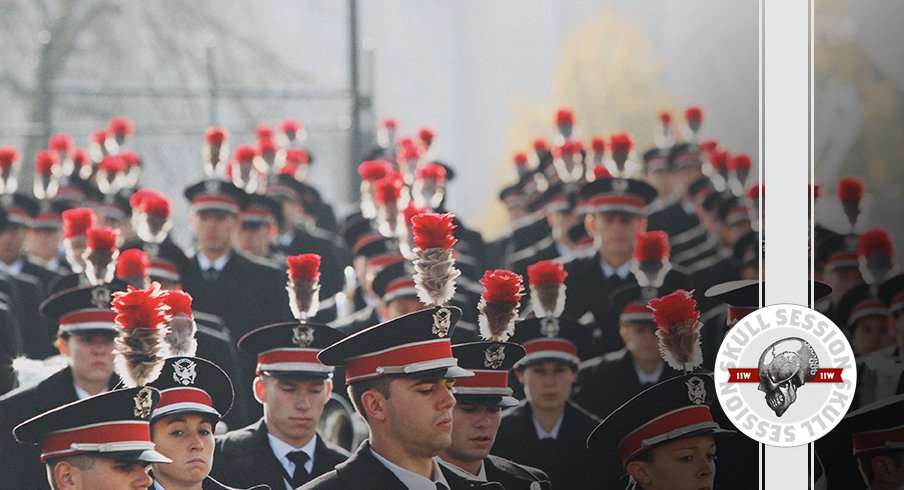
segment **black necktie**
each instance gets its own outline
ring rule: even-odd
[[[203,276],[206,281],[216,281],[219,275],[219,271],[214,267],[212,266],[204,271]]]
[[[305,465],[309,459],[309,457],[304,451],[292,451],[287,454],[286,457],[295,464],[295,468],[291,483],[294,489],[302,485],[307,482],[310,475],[305,468]]]

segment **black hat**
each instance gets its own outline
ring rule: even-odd
[[[196,413],[213,415],[218,419],[223,417],[231,408],[234,397],[234,390],[230,379],[220,367],[210,361],[196,357],[177,356],[166,359],[158,378],[148,385],[160,391],[160,401],[155,407],[151,415],[152,422],[164,416],[182,413]]]
[[[72,207],[68,203],[53,201],[39,201],[39,210],[35,217],[33,224],[33,228],[37,230],[58,230],[62,228],[62,212]]]
[[[517,184],[513,184],[502,189],[499,194],[499,200],[503,202],[509,208],[526,205],[524,194],[523,196],[520,186]]]
[[[574,210],[577,205],[579,199],[579,195],[576,189],[572,186],[560,183],[558,183],[550,186],[543,195],[542,200],[542,205],[547,213],[552,212],[566,212]]]
[[[692,201],[702,203],[705,198],[712,194],[717,194],[714,185],[708,176],[701,176],[692,182],[688,187],[687,193]]]
[[[267,184],[265,194],[275,199],[287,199],[300,202],[306,210],[310,210],[311,206],[315,206],[322,202],[320,194],[314,187],[299,181],[290,175],[280,174]]]
[[[855,234],[847,235],[833,234],[820,241],[817,245],[817,250],[815,259],[819,262],[824,263],[827,271],[835,270],[845,268],[859,268],[859,263],[856,250],[856,245],[859,240],[859,236]]]
[[[329,366],[346,366],[346,384],[387,375],[393,376],[453,378],[472,376],[471,372],[459,367],[452,353],[449,334],[461,316],[461,309],[451,306],[428,308],[407,314],[360,331],[322,350],[318,356],[319,360]]]
[[[855,327],[857,321],[863,318],[871,316],[876,316],[887,317],[890,313],[889,309],[873,292],[870,286],[866,284],[861,284],[846,292],[839,302],[837,312],[837,318],[841,321],[852,331]]]
[[[707,289],[704,293],[704,297],[717,299],[728,306],[726,322],[730,328],[747,315],[758,309],[760,304],[760,291],[761,285],[765,285],[765,281],[751,280],[735,280],[717,284]],[[831,294],[832,288],[826,283],[819,281],[811,281],[810,285],[813,290],[815,302]]]
[[[18,193],[13,194],[7,194],[0,197],[0,203],[6,210],[10,224],[30,227],[33,225],[33,221],[39,210],[38,204],[36,200],[24,194]]]
[[[91,206],[95,211],[99,217],[103,217],[118,222],[125,220],[131,216],[131,206],[128,195],[122,192],[110,195],[105,195],[95,190],[91,198]]]
[[[460,379],[453,388],[453,392],[457,401],[461,403],[472,403],[506,408],[518,405],[519,401],[512,396],[512,391],[508,383],[508,372],[525,354],[524,348],[520,345],[508,342],[500,342],[486,341],[459,344],[452,347],[453,356],[458,359],[459,366],[474,372],[474,376]]]
[[[901,424],[901,415],[904,411],[904,395],[897,395],[873,403],[850,413],[842,419],[838,428],[852,435],[853,456],[893,450],[898,451],[904,450],[904,431]]]
[[[256,329],[243,336],[238,342],[239,349],[257,358],[257,373],[285,377],[306,377],[326,379],[332,377],[333,367],[322,363],[318,360],[317,355],[321,350],[345,338],[343,333],[329,326],[312,323],[300,323],[296,321],[273,324]]]
[[[639,323],[650,323],[655,325],[651,309],[647,307],[648,301],[653,298],[667,293],[668,291],[661,292],[656,288],[644,288],[635,284],[629,284],[616,288],[609,296],[609,302],[613,311],[619,313],[619,320],[624,322]]]
[[[375,293],[382,298],[384,302],[389,302],[395,299],[403,297],[417,298],[418,295],[415,286],[413,264],[408,260],[394,263],[380,269],[374,277],[372,287]]]
[[[888,307],[891,313],[897,315],[904,310],[904,274],[899,274],[889,279],[888,279],[881,284],[878,291],[879,295],[882,300]]]
[[[636,179],[615,177],[613,178],[599,179],[584,185],[580,191],[581,203],[578,211],[584,213],[609,212],[618,212],[645,215],[645,207],[654,201],[657,195],[656,189],[644,182]]]
[[[378,267],[382,267],[405,260],[399,248],[399,241],[395,238],[388,238],[376,232],[372,232],[361,236],[352,251],[354,257],[365,257],[368,266]]]
[[[700,146],[694,143],[682,143],[673,146],[669,154],[669,163],[672,168],[679,169],[685,166],[702,164],[701,154],[701,150]]]
[[[239,219],[242,225],[264,225],[275,224],[281,227],[284,221],[284,217],[281,204],[272,198],[259,194],[252,194],[248,196],[246,205],[239,214]]]
[[[447,163],[442,161],[436,160],[432,160],[432,162],[441,166],[445,169],[445,176],[446,182],[450,182],[455,179],[456,173],[454,169]]]
[[[587,356],[583,352],[592,344],[592,338],[588,329],[574,321],[566,318],[531,318],[517,322],[515,332],[509,340],[522,345],[527,354],[517,362],[516,367],[549,360],[561,360],[576,365]]]
[[[700,202],[701,207],[707,212],[712,213],[716,211],[724,198],[723,194],[716,192],[711,192],[706,195]]]
[[[717,216],[722,223],[727,226],[731,226],[744,221],[750,221],[750,215],[748,209],[738,198],[731,196],[732,197],[723,198],[718,207]]]
[[[340,231],[340,233],[343,238],[346,248],[352,250],[359,238],[368,233],[375,231],[370,220],[366,218],[360,213],[354,213],[344,223]]]
[[[149,387],[114,390],[73,402],[43,413],[20,424],[13,431],[17,440],[24,443],[41,444],[41,462],[57,458],[88,454],[126,461],[156,462],[171,463],[170,459],[156,451],[150,436],[149,418],[154,408],[160,401],[159,391]]]
[[[667,171],[673,169],[669,161],[669,149],[653,148],[646,151],[642,156],[644,164],[644,172],[647,173],[659,171]]]
[[[615,410],[596,427],[587,440],[587,446],[591,449],[617,456],[624,467],[638,456],[660,445],[686,438],[705,435],[734,434],[736,431],[723,429],[713,418],[710,407],[715,397],[716,391],[712,374],[702,373],[674,377],[644,390]]]
[[[230,182],[219,179],[206,179],[189,186],[184,190],[184,194],[191,204],[190,208],[192,212],[213,211],[222,211],[238,215],[240,210],[246,205],[248,194]]]
[[[116,315],[111,306],[113,292],[126,290],[126,284],[120,281],[115,281],[104,285],[79,287],[61,291],[47,298],[40,306],[40,314],[59,325],[59,332],[72,334],[105,333],[112,335],[117,335],[114,319]]]

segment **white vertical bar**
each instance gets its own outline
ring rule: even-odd
[[[807,245],[809,154],[810,137],[809,126],[809,2],[802,0],[763,0],[761,4],[763,24],[763,53],[761,57],[763,105],[763,137],[761,154],[765,188],[764,210],[765,218],[764,235],[766,254],[764,270],[766,280],[765,305],[784,303],[808,305],[807,279],[809,274]],[[792,448],[765,447],[765,489],[808,489],[808,449],[805,445]]]

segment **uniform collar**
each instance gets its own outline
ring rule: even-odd
[[[227,253],[215,260],[211,261],[202,251],[197,254],[197,259],[201,270],[206,271],[213,267],[216,271],[221,272],[231,257],[232,252]]]
[[[369,449],[376,459],[388,469],[410,490],[437,490],[437,483],[442,484],[447,489],[451,488],[445,478],[435,459],[431,459],[433,466],[433,472],[432,479],[428,479],[416,473],[410,471],[395,464],[381,456],[371,446]]]
[[[550,438],[557,439],[559,434],[562,423],[564,419],[564,410],[562,414],[558,419],[549,432],[545,431],[537,420],[532,416],[531,418],[539,440]]]
[[[279,439],[268,431],[267,436],[272,451],[275,457],[286,470],[289,475],[294,474],[295,467],[295,463],[290,461],[287,457],[288,453],[300,450],[308,456],[308,460],[305,464],[305,468],[310,472],[313,467],[316,444],[318,436],[316,433],[307,444],[299,448],[297,448]]]
[[[623,280],[627,278],[631,272],[631,260],[627,261],[619,267],[613,267],[600,257],[599,263],[603,273],[604,278],[608,279],[614,274]]]

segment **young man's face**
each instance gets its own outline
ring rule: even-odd
[[[332,382],[328,380],[282,378],[265,375],[256,379],[254,383],[255,396],[264,406],[264,418],[269,432],[280,439],[296,447],[300,447],[309,442],[316,430],[325,405],[329,398],[332,388]]]
[[[655,171],[644,173],[644,181],[648,184],[656,189],[658,197],[664,200],[668,200],[673,194],[672,184],[673,180],[673,172],[666,170],[655,170]]]
[[[103,457],[92,457],[87,467],[83,469],[65,462],[58,463],[54,470],[54,477],[60,490],[121,490],[125,489],[138,490],[144,490],[150,487],[153,483],[146,469],[146,462],[120,461]]]
[[[26,236],[26,227],[19,225],[12,225],[0,233],[0,261],[10,264],[18,260],[21,255]]]
[[[623,322],[620,327],[620,335],[628,350],[632,355],[636,362],[645,362],[656,361],[660,359],[658,343],[658,339],[655,333],[657,328],[655,324],[642,322]]]
[[[386,421],[387,433],[396,446],[400,447],[408,455],[419,457],[432,457],[450,446],[452,441],[453,411],[456,402],[451,390],[455,380],[437,379],[416,379],[396,378],[390,384],[390,395],[387,399],[379,396],[379,402],[382,406],[382,417]]]
[[[621,212],[604,212],[588,215],[586,225],[589,234],[594,237],[600,246],[600,250],[603,255],[629,255],[633,252],[636,235],[645,230],[645,219],[639,215]]]
[[[576,380],[577,374],[573,365],[565,361],[549,360],[533,363],[515,371],[517,377],[524,387],[524,392],[530,404],[538,409],[551,411],[563,409],[571,394],[573,384]]]
[[[474,462],[483,460],[489,454],[492,447],[501,422],[501,407],[458,402],[453,410],[453,421],[452,442],[450,447],[444,451],[444,456],[449,455],[451,460]]]
[[[236,215],[228,212],[212,210],[206,210],[191,214],[191,225],[197,239],[197,247],[199,251],[220,254],[230,250],[238,221]]]
[[[893,344],[895,339],[887,318],[883,316],[874,315],[858,319],[855,323],[851,337],[852,348],[857,356],[865,356],[877,350]]]
[[[113,374],[114,344],[113,336],[106,334],[71,334],[65,342],[64,354],[68,354],[74,377],[76,381],[83,381],[91,383],[103,383],[108,381]]]
[[[157,463],[153,465],[155,477],[170,482],[186,486],[197,485],[207,477],[212,467],[214,446],[213,427],[211,417],[198,414],[176,414],[163,417],[152,424],[152,436],[156,451],[171,459],[173,463]]]
[[[273,234],[270,225],[266,224],[244,224],[239,227],[236,244],[239,250],[248,254],[258,257],[267,257],[269,254],[269,247]]]
[[[857,286],[865,282],[859,269],[852,267],[844,267],[827,270],[825,276],[829,284],[832,288],[831,294],[833,302],[837,305],[846,292]]]
[[[652,461],[648,462],[635,461],[628,464],[628,472],[641,484],[643,489],[658,490],[696,490],[706,488],[712,489],[715,473],[715,462],[716,446],[713,437],[708,435],[689,438],[665,444],[652,450]]]
[[[30,254],[45,261],[51,261],[59,255],[59,245],[62,239],[62,230],[58,229],[34,229],[29,231],[27,239],[28,249]]]

